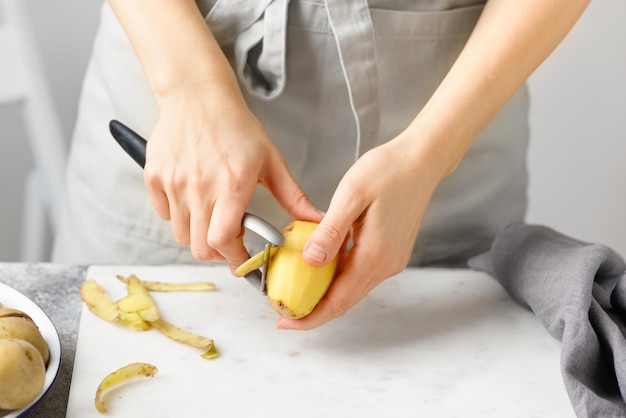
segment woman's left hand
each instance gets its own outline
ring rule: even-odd
[[[434,190],[445,176],[452,172],[476,137],[481,132],[532,72],[559,43],[583,12],[590,0],[558,0],[547,2],[540,0],[529,0],[522,2],[487,2],[479,20],[463,50],[436,91],[404,133],[393,140],[368,152],[346,173],[333,197],[328,212],[308,242],[303,253],[305,260],[315,266],[323,265],[337,255],[352,226],[354,245],[348,253],[340,256],[337,276],[326,296],[311,314],[299,321],[280,318],[277,324],[279,328],[304,329],[314,328],[342,315],[382,281],[400,272],[407,264],[424,215]]]
[[[353,245],[348,252],[340,255],[336,277],[327,294],[311,314],[304,318],[296,320],[284,318],[278,320],[277,327],[283,329],[309,329],[317,327],[344,314],[382,281],[402,271],[408,263],[425,212],[433,192],[442,178],[443,164],[438,164],[436,158],[426,158],[426,152],[416,152],[407,143],[410,139],[398,138],[367,152],[354,164],[341,181],[331,201],[328,211],[308,241],[303,252],[304,260],[314,266],[324,265],[338,253],[352,230]]]

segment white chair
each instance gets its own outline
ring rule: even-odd
[[[34,167],[28,175],[26,182],[20,259],[30,262],[46,261],[47,253],[58,223],[60,205],[63,189],[66,154],[66,146],[60,122],[53,100],[26,5],[24,0],[0,0],[0,104],[19,103],[23,116],[23,120],[34,162]]]

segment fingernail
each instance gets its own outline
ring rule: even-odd
[[[314,243],[312,243],[305,248],[304,255],[307,257],[318,262],[324,262],[327,256],[326,250],[320,246]]]

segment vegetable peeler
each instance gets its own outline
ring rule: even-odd
[[[283,244],[284,238],[281,232],[265,220],[253,214],[246,212],[243,217],[242,221],[242,225],[245,229],[258,235],[269,242],[265,246],[263,262],[262,268],[253,271],[243,276],[247,281],[264,294],[267,292],[267,286],[266,277],[268,268],[270,251],[272,246],[279,246]],[[133,159],[137,164],[143,168],[145,167],[147,141],[142,137],[124,124],[116,120],[111,120],[109,126],[112,135],[118,143]]]

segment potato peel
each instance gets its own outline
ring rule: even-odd
[[[154,328],[169,338],[193,347],[207,350],[200,356],[205,359],[212,359],[219,356],[218,352],[210,338],[183,330],[170,323],[165,321],[161,318],[155,302],[145,285],[147,283],[162,283],[160,282],[147,282],[140,279],[135,275],[125,277],[117,275],[118,279],[127,285],[127,295],[114,302],[109,297],[103,287],[93,279],[86,280],[81,286],[81,295],[84,301],[92,312],[102,319],[112,322],[117,322],[134,331],[144,331]]]
[[[81,298],[86,304],[89,310],[97,316],[108,321],[116,321],[120,319],[122,314],[116,303],[111,300],[103,287],[96,281],[92,279],[89,279],[81,284],[80,289]]]
[[[125,313],[136,313],[144,320],[148,322],[152,322],[159,319],[159,314],[154,301],[150,295],[146,293],[144,294],[139,293],[135,294],[130,294],[117,302],[118,307]]]
[[[215,284],[210,282],[198,282],[176,283],[163,282],[147,281],[139,279],[142,286],[149,291],[169,292],[184,291],[204,291],[215,290],[216,288]],[[133,275],[126,277],[117,274],[116,278],[127,285],[131,277],[138,277]]]
[[[219,353],[215,345],[213,344],[209,350],[200,356],[203,358],[206,359],[213,359],[218,357],[219,355]]]
[[[129,329],[133,331],[141,332],[142,331],[146,331],[153,328],[152,327],[149,322],[145,321],[137,312],[123,312],[120,322],[124,325]]]
[[[234,270],[234,275],[237,277],[242,277],[255,270],[263,266],[265,251],[261,251],[251,257]],[[270,250],[270,259],[277,253],[278,247],[271,246]]]
[[[155,321],[150,324],[164,335],[173,340],[201,349],[210,350],[213,346],[213,340],[207,337],[186,331],[177,327],[161,319]]]
[[[105,393],[114,388],[143,377],[147,378],[154,377],[158,372],[157,367],[149,363],[135,362],[124,366],[109,374],[102,380],[97,389],[95,397],[95,408],[101,413],[106,413],[107,409],[104,400]]]

